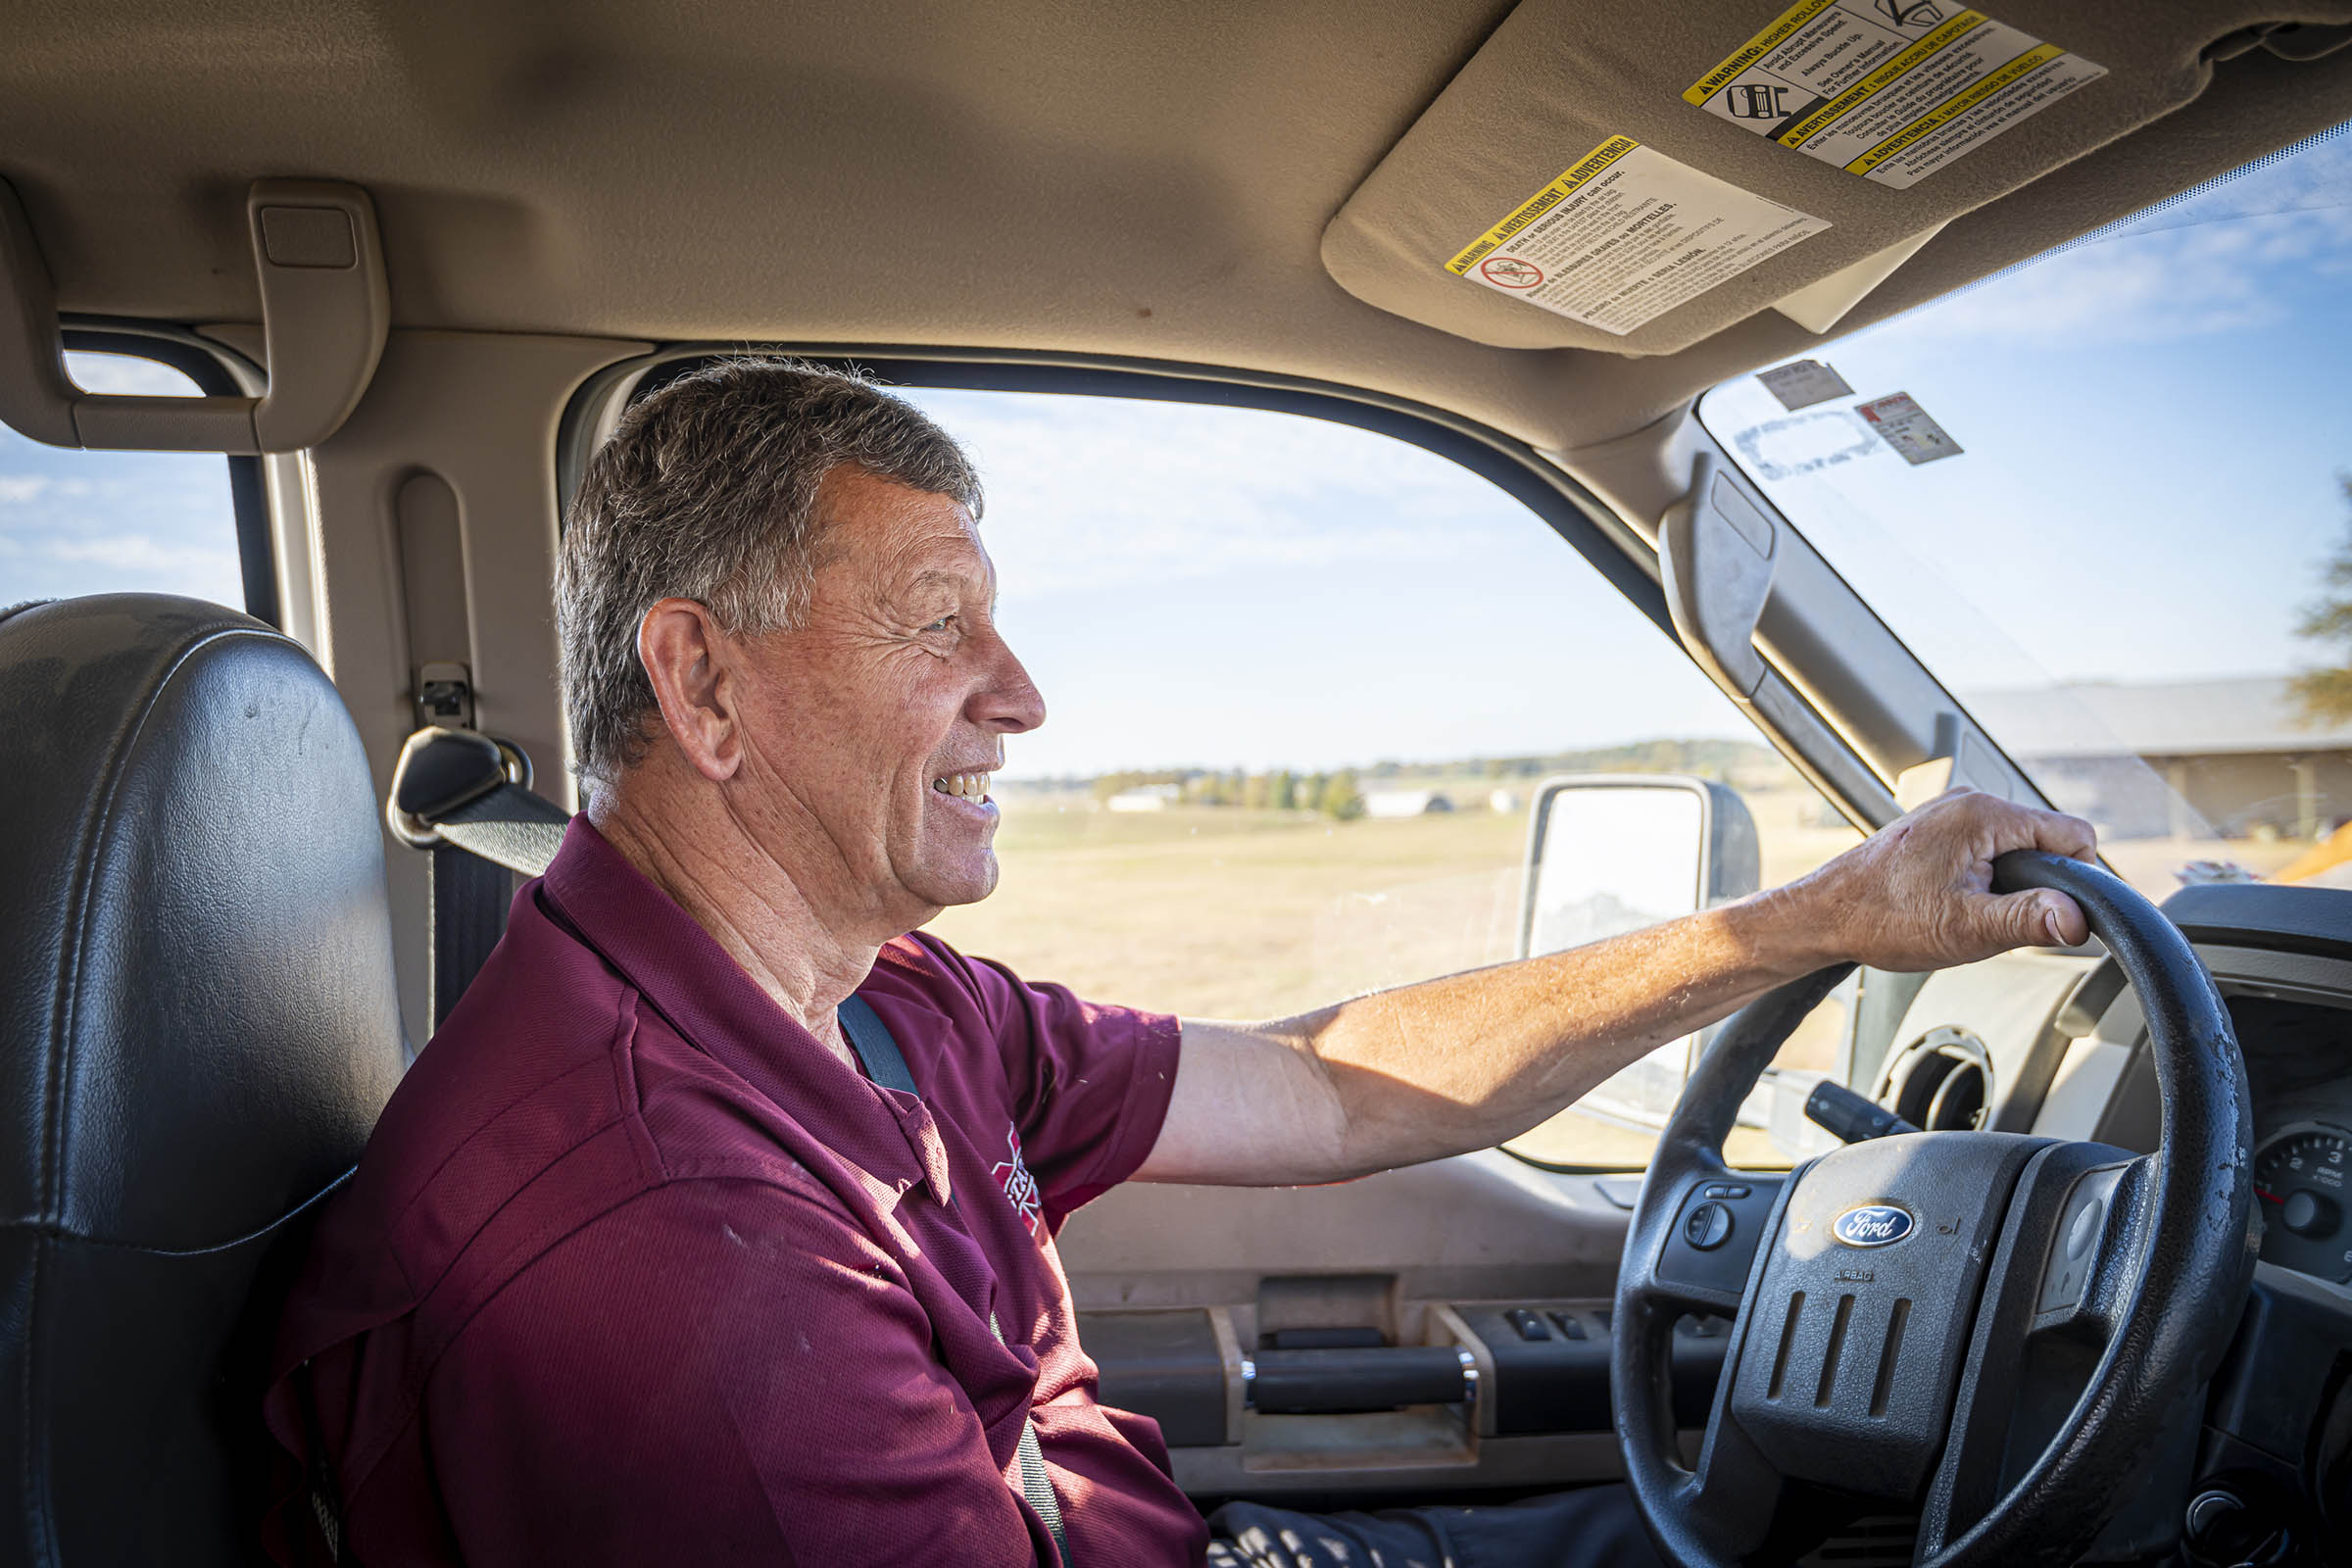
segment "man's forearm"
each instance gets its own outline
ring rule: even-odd
[[[1765,991],[1817,967],[1823,957],[1799,946],[1770,895],[1553,955],[1364,996],[1272,1027],[1294,1037],[1329,1081],[1347,1129],[1337,1157],[1349,1175],[1493,1146],[1544,1120],[1645,1053],[1726,1016]]]
[[[2088,823],[1962,790],[1923,807],[1793,884],[1725,907],[1552,956],[1372,994],[1291,1019],[1250,1025],[1186,1019],[1179,1067],[1162,1129],[1137,1179],[1268,1185],[1332,1180],[1491,1146],[1538,1124],[1647,1051],[1723,1017],[1772,987],[1842,958],[1908,973],[1976,961],[2023,944],[2082,942],[2088,927],[2074,902],[2048,890],[1993,895],[1993,858],[2012,848],[2089,858],[2095,841]]]
[[[1374,993],[1297,1017],[1251,1025],[1186,1019],[1180,1069],[1167,1124],[1139,1179],[1268,1185],[1332,1181],[1492,1146],[1539,1123],[1653,1048],[1726,1015],[1774,985],[1807,971],[1816,960],[1788,938],[1789,921],[1776,894],[1557,954]]]

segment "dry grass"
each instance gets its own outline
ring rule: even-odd
[[[1022,975],[1065,983],[1083,995],[1195,1016],[1264,1018],[1296,1013],[1358,992],[1496,961],[1513,954],[1524,815],[1468,811],[1401,820],[1333,823],[1310,814],[1201,808],[1130,814],[1098,811],[1075,800],[1018,803],[1006,811],[998,840],[1004,878],[991,900],[944,913],[930,928],[962,950],[1002,959]]]

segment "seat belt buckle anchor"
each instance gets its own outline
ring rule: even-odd
[[[413,848],[429,851],[446,843],[437,825],[451,813],[508,783],[527,791],[533,778],[529,758],[514,744],[472,730],[430,724],[409,736],[396,762],[386,805],[386,824],[394,837]]]

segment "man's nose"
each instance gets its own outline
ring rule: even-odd
[[[969,716],[982,727],[1001,733],[1019,733],[1034,729],[1044,722],[1046,715],[1045,700],[1023,664],[1003,638],[992,633],[995,657],[990,662],[990,676],[971,701]]]

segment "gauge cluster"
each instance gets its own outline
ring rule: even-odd
[[[2316,1121],[2293,1124],[2275,1133],[2257,1149],[2254,1165],[2255,1190],[2265,1225],[2261,1253],[2262,1260],[2338,1283],[2352,1282],[2352,1132],[2341,1126]]]

